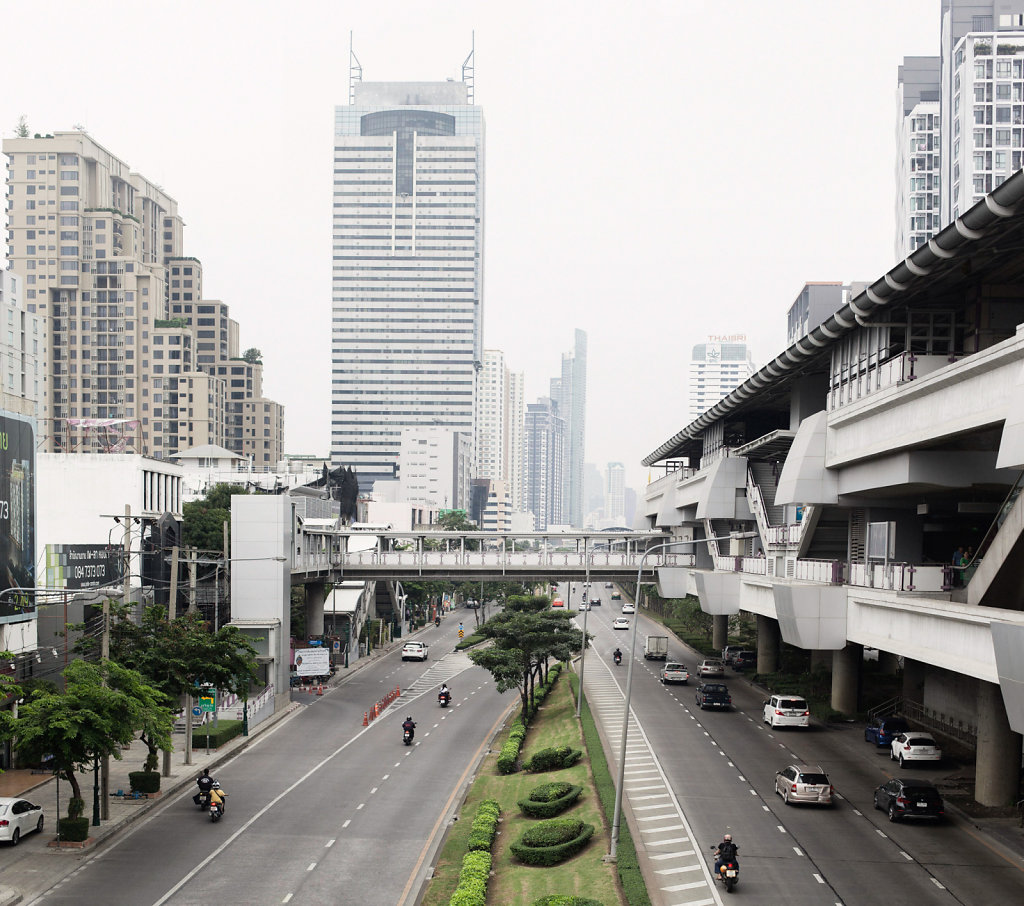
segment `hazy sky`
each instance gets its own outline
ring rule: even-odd
[[[685,424],[690,348],[710,334],[747,333],[759,366],[783,350],[786,312],[805,281],[875,279],[893,265],[896,70],[904,55],[938,54],[939,0],[828,0],[617,2],[273,2],[266,0],[91,0],[2,0],[0,134],[9,137],[23,113],[33,134],[84,127],[94,139],[174,196],[186,223],[184,254],[203,260],[205,297],[225,301],[241,328],[241,347],[263,350],[265,394],[286,405],[285,452],[325,455],[329,451],[332,125],[334,105],[347,103],[349,32],[367,81],[458,79],[475,30],[476,96],[486,119],[485,346],[504,350],[510,367],[527,372],[528,400],[545,393],[577,326],[589,333],[587,462],[624,461],[629,485],[640,488],[648,474],[639,461]]]

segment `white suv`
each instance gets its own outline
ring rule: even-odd
[[[403,661],[413,659],[424,661],[427,659],[427,647],[424,643],[416,641],[409,641],[403,647],[401,657]]]
[[[774,695],[765,703],[763,713],[763,721],[773,727],[785,726],[804,727],[809,727],[809,712],[806,700],[800,697],[789,695]]]

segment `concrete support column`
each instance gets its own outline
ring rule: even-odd
[[[899,665],[899,661],[898,657],[895,653],[880,650],[878,657],[879,673],[882,675],[894,676],[898,673]]]
[[[925,681],[927,666],[922,662],[909,658],[905,658],[903,674],[902,695],[905,700],[923,704],[924,700]]]
[[[811,650],[810,667],[812,673],[830,673],[832,669],[833,652],[830,650]]]
[[[319,583],[312,583],[304,586],[305,592],[305,603],[306,629],[309,637],[315,637],[324,634],[324,612],[325,594],[324,585]]]
[[[775,673],[778,669],[778,661],[780,634],[777,621],[762,615],[757,615],[757,673],[762,674]]]
[[[1000,688],[995,684],[979,680],[977,702],[978,722],[977,741],[975,798],[978,803],[985,806],[1002,806],[1012,804],[1017,800],[1022,749],[1022,736],[1011,731],[1007,718]]]
[[[858,709],[861,665],[863,658],[863,649],[861,645],[849,642],[843,649],[834,651],[833,656],[831,708],[848,716],[856,713]]]
[[[727,645],[728,631],[728,615],[713,615],[712,647],[719,653]]]

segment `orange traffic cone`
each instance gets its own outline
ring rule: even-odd
[[[323,695],[323,686],[321,682],[318,686],[317,693],[318,697]]]
[[[364,715],[363,726],[368,726],[368,712],[364,711]]]

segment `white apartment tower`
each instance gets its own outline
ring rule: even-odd
[[[513,512],[527,512],[524,496],[523,468],[525,417],[525,372],[508,372],[506,388],[507,394],[505,410],[504,445],[503,457],[507,465],[506,478],[507,493]]]
[[[505,364],[504,355],[500,350],[486,349],[484,353],[483,366],[478,387],[478,399],[476,460],[476,477],[493,481],[505,479],[506,470],[504,437],[506,421],[507,389],[509,372]]]
[[[472,79],[464,65],[462,82],[351,82],[350,105],[336,107],[334,124],[331,463],[355,468],[361,487],[396,474],[403,429],[436,426],[475,435],[477,381],[484,362],[482,343],[484,204],[484,124],[481,108],[473,104]]]
[[[625,522],[625,468],[622,462],[611,462],[607,465],[605,496],[605,520],[609,526],[623,526]]]
[[[898,90],[895,251],[897,261],[905,258],[922,245],[940,228],[941,169],[940,138],[940,57],[906,57],[898,72]]]
[[[743,334],[708,336],[706,342],[693,346],[689,379],[690,396],[689,417],[693,421],[750,377],[755,371],[750,352]]]
[[[11,270],[0,270],[0,389],[4,403],[2,408],[14,408],[12,396],[33,404],[37,401],[42,377],[40,363],[42,325],[39,316],[27,310],[22,290],[23,279]],[[34,405],[18,408],[23,414],[34,415]]]
[[[566,442],[566,424],[558,413],[558,407],[551,399],[546,397],[527,405],[525,428],[524,459],[525,511],[534,513],[534,531],[545,531],[549,525],[564,524],[563,490],[564,461]]]

